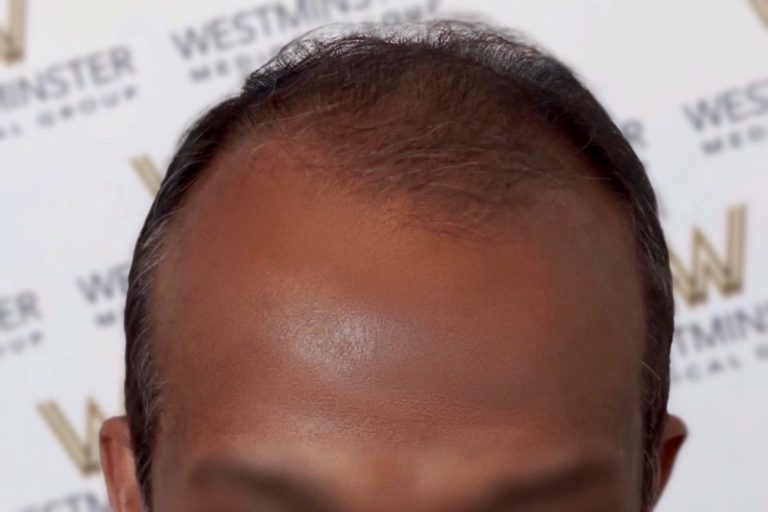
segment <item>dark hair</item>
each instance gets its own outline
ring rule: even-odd
[[[154,440],[159,421],[162,380],[153,363],[149,304],[153,272],[160,258],[162,243],[170,220],[179,212],[189,189],[225,146],[256,132],[268,137],[282,126],[282,133],[322,142],[335,159],[346,157],[365,162],[366,170],[345,180],[372,183],[376,194],[385,195],[397,188],[416,194],[428,189],[429,183],[451,179],[463,183],[463,190],[452,199],[467,206],[457,210],[488,213],[502,206],[511,178],[559,172],[546,152],[536,151],[530,141],[547,140],[549,149],[562,140],[569,146],[571,163],[580,158],[621,202],[635,236],[645,289],[647,340],[643,365],[644,507],[650,507],[656,479],[659,438],[665,420],[669,388],[669,351],[672,338],[674,310],[667,247],[659,222],[655,195],[640,160],[605,110],[566,66],[517,34],[478,23],[441,20],[410,25],[358,25],[311,33],[286,45],[277,56],[248,77],[240,93],[209,110],[188,130],[172,160],[138,238],[129,277],[125,319],[126,341],[125,398],[137,473],[147,504],[151,503],[150,475]]]

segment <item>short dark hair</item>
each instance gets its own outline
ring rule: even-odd
[[[641,161],[605,110],[568,67],[518,34],[479,23],[439,20],[409,25],[358,25],[311,33],[289,43],[273,59],[250,75],[237,96],[224,100],[208,111],[187,130],[170,164],[138,238],[129,277],[125,318],[126,344],[125,401],[138,477],[148,506],[151,502],[150,478],[154,440],[159,421],[162,380],[153,363],[148,300],[168,223],[180,210],[187,193],[211,162],[228,145],[256,131],[268,137],[278,125],[290,129],[282,131],[326,142],[335,158],[346,155],[380,172],[362,171],[346,179],[374,183],[376,194],[385,195],[399,188],[415,194],[442,180],[459,180],[463,188],[452,200],[466,205],[458,210],[486,214],[501,207],[511,179],[555,172],[546,152],[537,151],[530,141],[565,141],[571,149],[567,157],[582,159],[602,183],[620,200],[635,238],[644,282],[647,326],[643,373],[643,507],[650,507],[656,478],[659,437],[665,422],[669,387],[669,360],[674,310],[667,247],[658,218],[656,198]],[[387,117],[388,110],[400,112],[378,122],[371,112]]]

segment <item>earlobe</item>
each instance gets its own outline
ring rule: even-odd
[[[102,469],[106,483],[111,507],[114,512],[143,512],[143,506],[141,490],[136,477],[133,452],[131,448],[129,428],[125,417],[114,417],[105,421],[100,430],[100,452]]]
[[[672,415],[667,416],[658,451],[658,478],[656,485],[655,501],[657,502],[661,496],[669,480],[680,449],[686,439],[688,434],[686,425],[681,418]]]

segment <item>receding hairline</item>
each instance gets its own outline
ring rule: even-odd
[[[317,195],[332,194],[335,198],[352,201],[363,211],[371,209],[400,223],[457,238],[488,239],[504,236],[505,226],[514,221],[513,215],[540,197],[543,191],[559,188],[574,189],[594,183],[620,209],[619,214],[629,233],[634,228],[629,208],[600,183],[599,171],[569,141],[555,133],[543,122],[535,122],[538,132],[526,136],[537,142],[530,145],[544,151],[541,155],[529,154],[526,162],[520,162],[521,151],[515,150],[511,169],[499,169],[495,154],[485,161],[467,161],[447,150],[431,154],[434,166],[429,158],[410,167],[407,163],[387,163],[385,154],[372,161],[365,157],[366,147],[357,147],[359,158],[351,159],[333,150],[341,144],[338,138],[320,138],[305,127],[319,121],[307,116],[302,130],[290,131],[294,126],[279,119],[273,120],[227,144],[202,171],[199,179],[188,192],[182,204],[167,227],[161,246],[167,248],[175,230],[184,218],[188,203],[205,188],[206,183],[218,178],[247,179],[249,174],[288,174],[313,187]],[[642,268],[641,255],[638,251],[638,267]],[[271,133],[266,125],[275,129]]]

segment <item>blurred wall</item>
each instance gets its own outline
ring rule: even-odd
[[[645,162],[658,191],[673,257],[678,311],[670,410],[686,418],[692,432],[660,508],[661,512],[765,512],[768,503],[768,173],[768,0],[219,0],[215,1],[165,0],[0,0],[0,511],[104,511],[107,507],[98,464],[97,430],[103,417],[121,412],[122,313],[130,251],[163,170],[185,125],[208,105],[237,89],[244,75],[265,60],[280,44],[320,23],[347,20],[413,20],[458,13],[522,29],[575,68],[611,112]]]

